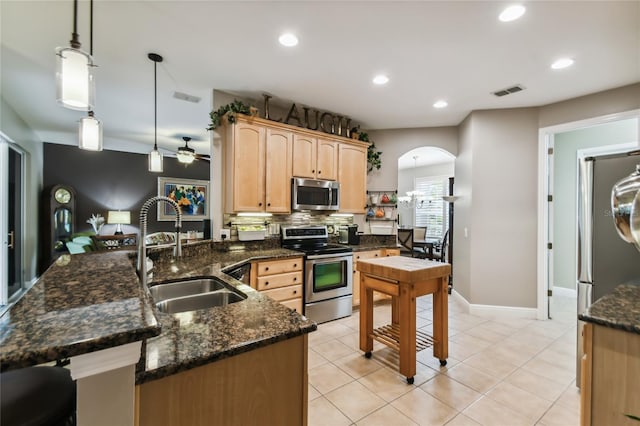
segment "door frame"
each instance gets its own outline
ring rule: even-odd
[[[549,275],[551,267],[549,260],[550,256],[548,252],[547,243],[553,241],[553,228],[549,217],[552,213],[553,205],[547,201],[547,197],[550,193],[549,178],[550,173],[548,148],[553,145],[555,134],[627,119],[638,119],[638,145],[640,149],[640,109],[633,110],[580,120],[542,128],[539,129],[538,148],[538,216],[537,259],[537,319],[542,320],[548,319],[549,313],[548,305],[549,301],[547,291],[550,287]]]
[[[20,221],[20,236],[22,239],[20,246],[21,272],[21,289],[9,298],[8,295],[8,283],[6,279],[10,265],[8,265],[8,211],[9,207],[6,197],[0,197],[0,241],[1,245],[0,256],[0,306],[4,305],[8,305],[21,297],[26,288],[26,283],[24,273],[25,249],[26,213],[26,198],[23,194],[21,198],[21,207],[22,217]],[[0,188],[5,192],[8,187],[7,175],[4,171],[8,170],[8,150],[12,149],[21,155],[21,177],[22,193],[24,193],[26,178],[26,160],[27,152],[18,145],[4,133],[0,130],[0,171]]]

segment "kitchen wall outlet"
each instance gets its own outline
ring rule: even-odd
[[[230,229],[220,229],[220,239],[223,240],[229,240],[230,238]]]
[[[468,238],[468,229],[466,226],[464,229],[464,237],[467,238]]]

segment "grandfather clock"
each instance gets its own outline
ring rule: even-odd
[[[68,185],[58,184],[44,191],[42,203],[43,207],[42,228],[42,238],[43,246],[41,268],[42,273],[55,260],[62,254],[67,252],[66,246],[66,242],[70,240],[75,231],[76,193],[74,189]]]

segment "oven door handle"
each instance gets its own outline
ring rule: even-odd
[[[346,254],[342,253],[338,254],[333,253],[335,254],[328,254],[310,255],[306,256],[306,259],[309,260],[322,259],[333,258],[337,260],[344,259],[348,259],[353,257],[353,255],[351,254]]]

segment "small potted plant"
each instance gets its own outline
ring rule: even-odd
[[[215,130],[222,122],[223,117],[226,115],[229,123],[235,123],[236,119],[235,115],[238,113],[253,116],[257,115],[257,108],[245,104],[241,101],[233,99],[234,101],[226,105],[221,106],[218,110],[212,111],[210,113],[211,122],[207,130]]]

